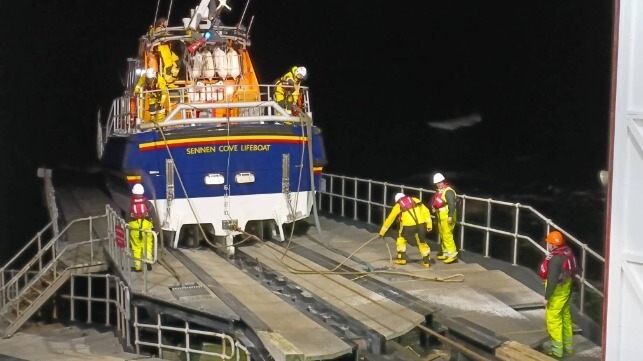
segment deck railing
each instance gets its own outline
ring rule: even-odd
[[[30,241],[8,262],[0,270],[0,309],[20,295],[36,278],[55,265],[60,255],[68,248],[70,249],[77,246],[76,242],[68,242],[66,238],[72,238],[70,233],[75,232],[73,237],[87,240],[82,242],[89,244],[89,253],[86,258],[86,264],[96,264],[100,238],[96,238],[93,229],[93,224],[105,215],[79,218],[71,222],[57,235],[43,243],[42,235],[50,229],[52,222],[46,226]],[[57,271],[54,266],[54,277]],[[16,272],[11,270],[20,269]]]
[[[119,216],[115,210],[110,205],[106,205],[107,224],[107,241],[105,248],[109,254],[116,268],[125,276],[129,284],[132,280],[132,270],[137,260],[141,262],[144,282],[143,292],[147,293],[147,265],[151,265],[157,263],[158,259],[158,234],[152,230],[141,229],[139,233],[149,235],[152,239],[151,259],[147,258],[148,251],[145,247],[149,246],[146,241],[141,240],[142,249],[140,258],[135,258],[130,239],[130,233],[131,231],[129,223]]]
[[[272,84],[252,85],[243,84],[237,85],[221,84],[223,85],[210,84],[201,86],[192,85],[184,87],[172,88],[167,90],[169,97],[169,107],[166,111],[166,116],[164,121],[155,124],[148,120],[149,114],[145,99],[161,90],[145,91],[136,96],[122,96],[115,99],[110,110],[103,139],[106,140],[109,135],[116,134],[124,135],[133,132],[138,125],[143,127],[193,125],[197,124],[283,122],[301,122],[300,118],[291,110],[285,109],[274,100],[275,91],[277,86]],[[302,85],[299,90],[301,102],[298,106],[305,114],[312,115],[308,87]]]
[[[568,245],[573,249],[578,260],[582,267],[582,273],[576,277],[574,284],[575,289],[573,300],[579,311],[599,323],[604,295],[601,289],[605,258],[531,206],[459,194],[462,203],[455,234],[459,249],[473,252],[531,269],[535,272],[547,253],[543,240],[550,231],[556,229],[564,234]],[[318,196],[318,209],[328,213],[377,226],[381,226],[393,204],[394,193],[401,192],[417,197],[427,204],[436,191],[404,185],[323,173]],[[432,236],[438,241],[438,232],[432,232]]]

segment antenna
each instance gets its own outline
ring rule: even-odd
[[[244,18],[250,2],[250,0],[248,0],[245,6],[240,19],[238,25],[237,23],[237,28],[238,30],[243,21],[243,17]]]
[[[254,19],[254,14],[251,18],[247,31],[247,33],[246,33],[249,38],[249,36],[251,27],[253,23]]]

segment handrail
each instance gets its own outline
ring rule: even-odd
[[[52,238],[48,243],[43,246],[39,243],[38,250],[35,255],[30,255],[32,258],[8,281],[4,283],[4,272],[2,272],[3,283],[0,289],[0,308],[4,307],[10,300],[9,297],[10,294],[19,294],[24,287],[20,287],[19,283],[23,276],[34,271],[32,268],[37,262],[36,273],[38,275],[44,271],[43,266],[43,258],[50,253],[51,259],[45,262],[49,264],[52,259],[57,259],[58,245],[71,227],[78,222],[88,221],[89,237],[90,241],[94,241],[92,228],[93,220],[106,217],[106,214],[99,216],[94,216],[76,219],[71,222],[57,235]],[[15,292],[11,293],[7,291],[15,287]],[[25,248],[18,253],[22,255]],[[8,266],[4,266],[2,270],[3,270]],[[93,249],[92,256],[93,258]],[[33,277],[37,278],[38,276]]]
[[[527,205],[465,195],[457,195],[463,201],[457,224],[459,249],[481,254],[485,257],[503,260],[535,271],[542,259],[547,253],[542,241],[550,230],[557,229],[566,236],[567,243],[579,257],[583,272],[575,277],[575,285],[579,287],[580,298],[578,307],[581,314],[600,317],[600,312],[587,314],[587,308],[603,301],[604,295],[600,288],[605,261],[604,257],[535,209]],[[323,173],[317,202],[319,210],[369,224],[378,226],[382,224],[392,206],[392,195],[400,191],[417,197],[421,200],[428,202],[436,190],[433,190],[365,179]]]
[[[107,223],[107,231],[106,244],[104,248],[109,255],[112,261],[116,266],[117,269],[125,269],[129,270],[132,266],[131,262],[136,260],[133,254],[129,240],[130,226],[124,219],[119,216],[115,210],[107,203],[106,207]],[[152,259],[141,258],[140,261],[146,264],[154,264],[158,262],[158,234],[152,230],[141,230],[142,232],[151,234],[153,238],[153,252]],[[147,293],[147,269],[143,267],[143,292]],[[131,272],[124,273],[130,282],[131,280]],[[143,250],[142,254],[146,254],[146,250]],[[119,234],[117,234],[117,228],[119,228]]]
[[[65,247],[62,251],[58,253],[54,259],[47,263],[47,264],[38,275],[33,277],[30,281],[25,284],[14,297],[8,297],[7,305],[17,300],[22,299],[24,295],[30,288],[30,287],[41,279],[42,275],[46,274],[54,266],[54,281],[58,279],[63,273],[70,269],[78,268],[102,263],[105,262],[93,263],[93,247],[91,247],[91,255],[89,263],[78,264],[69,266],[60,272],[55,268],[62,256],[67,252],[86,244],[91,244],[103,241],[103,239],[91,239],[91,240],[70,244]],[[19,301],[15,312],[20,312]]]
[[[11,265],[18,260],[22,255],[26,254],[28,249],[37,241],[38,243],[38,251],[42,248],[41,242],[43,234],[48,231],[52,228],[52,222],[47,223],[41,230],[37,232],[35,236],[23,246],[23,248],[18,251],[5,265],[0,268],[0,273],[2,276],[2,280],[4,281],[4,275],[6,270],[15,268]],[[4,285],[3,281],[2,285]]]
[[[173,88],[166,90],[156,90],[142,91],[137,95],[127,94],[114,99],[107,119],[105,142],[108,135],[122,135],[132,133],[137,125],[143,129],[153,128],[161,124],[165,126],[174,126],[200,124],[235,123],[252,122],[288,122],[297,123],[301,121],[299,117],[286,110],[274,100],[275,91],[278,86],[274,84],[207,84],[201,85],[189,84],[188,86]],[[167,111],[167,117],[161,122],[144,121],[145,99],[151,95],[160,92],[169,92],[170,107]],[[300,86],[301,105],[298,107],[307,114],[312,115],[310,103],[308,86]],[[131,98],[135,99],[136,109],[132,109]],[[209,113],[209,116],[203,117],[199,113]]]

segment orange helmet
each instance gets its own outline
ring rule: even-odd
[[[551,244],[555,246],[562,246],[564,243],[564,238],[561,232],[557,231],[553,231],[548,234],[546,238],[546,242]]]

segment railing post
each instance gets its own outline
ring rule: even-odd
[[[334,211],[333,205],[334,197],[334,188],[335,176],[331,175],[330,178],[330,183],[329,192],[330,190],[329,199],[329,212],[332,214]]]
[[[489,258],[490,238],[490,232],[489,232],[491,220],[491,199],[487,199],[487,206],[486,227],[485,246],[484,257],[485,257]]]
[[[342,177],[341,180],[341,190],[342,188],[341,197],[341,217],[345,217],[345,177]]]
[[[464,196],[460,196],[462,200],[462,214],[460,215],[461,219],[459,223],[459,230],[460,246],[460,250],[465,250],[464,247],[464,227],[463,223],[466,223],[466,197]]]
[[[367,209],[367,223],[372,224],[372,214],[371,210],[372,206],[371,201],[372,203],[372,184],[371,180],[368,180],[368,190]]]
[[[585,245],[583,245],[582,250],[581,260],[582,272],[581,271],[582,282],[580,282],[580,311],[583,315],[585,311],[585,295],[586,289],[585,285],[586,265],[587,257],[587,253]]]
[[[354,194],[353,198],[354,206],[354,213],[353,220],[357,221],[358,219],[358,200],[357,202],[358,196],[358,178],[354,178]]]
[[[512,265],[517,265],[518,242],[519,226],[519,208],[520,204],[516,204],[514,208],[514,231],[513,248]]]

